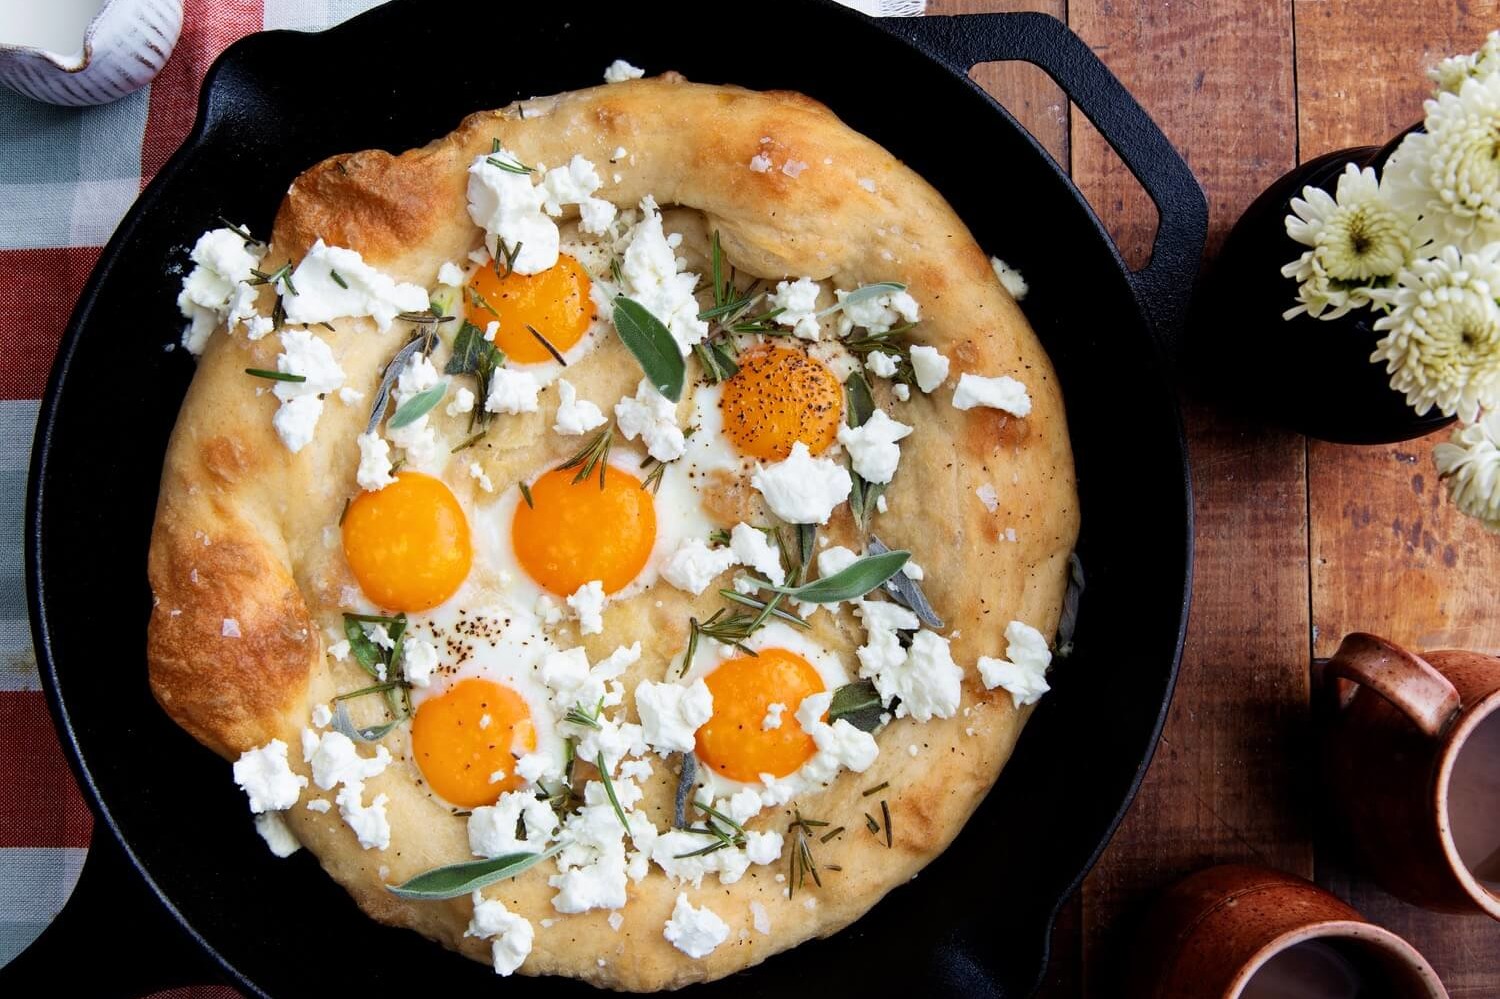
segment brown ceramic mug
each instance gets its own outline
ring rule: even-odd
[[[1392,893],[1422,907],[1445,912],[1484,914],[1500,920],[1500,697],[1500,659],[1468,651],[1444,650],[1417,655],[1374,635],[1355,633],[1346,637],[1335,655],[1324,665],[1320,687],[1333,706],[1326,733],[1325,766],[1335,801],[1346,819],[1353,844],[1375,878]]]
[[[1365,920],[1357,911],[1309,881],[1274,870],[1242,865],[1227,865],[1205,869],[1177,883],[1160,898],[1144,921],[1132,968],[1130,994],[1139,999],[1426,999],[1448,999],[1447,991],[1425,959],[1404,939]]]

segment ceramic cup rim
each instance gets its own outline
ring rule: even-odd
[[[76,57],[56,52],[36,46],[7,43],[0,39],[0,53],[32,55],[46,60],[58,69],[71,74],[81,72],[89,67],[92,62],[94,37],[101,21],[112,6],[122,0],[103,0],[100,8],[86,25],[80,50]]]
[[[1374,945],[1408,962],[1428,991],[1429,999],[1448,999],[1448,994],[1439,977],[1419,951],[1405,939],[1391,931],[1362,919],[1323,919],[1313,921],[1283,932],[1263,944],[1238,970],[1225,991],[1225,999],[1238,999],[1255,974],[1273,957],[1296,945],[1313,940],[1347,940]]]
[[[1482,885],[1459,854],[1453,835],[1448,804],[1454,766],[1465,745],[1479,726],[1500,712],[1500,688],[1460,712],[1455,722],[1442,739],[1433,791],[1440,845],[1449,867],[1468,896],[1484,913],[1500,921],[1500,895]]]

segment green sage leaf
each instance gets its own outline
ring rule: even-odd
[[[399,429],[410,424],[425,415],[441,401],[448,389],[448,383],[444,381],[438,383],[410,398],[397,409],[387,424],[389,429]]]
[[[354,615],[344,614],[344,634],[350,645],[350,650],[361,667],[372,676],[378,677],[379,667],[384,664],[384,657],[381,649],[367,635],[358,617]]]
[[[504,365],[505,355],[490,341],[485,339],[483,330],[466,319],[454,339],[451,355],[444,369],[445,374],[453,375],[470,374],[490,374],[494,368]]]
[[[944,622],[935,612],[919,584],[902,572],[897,572],[884,585],[887,593],[895,602],[904,606],[916,614],[919,619],[930,628],[939,629],[944,628]],[[867,551],[876,555],[891,551],[879,538],[872,535],[869,539]]]
[[[405,719],[397,718],[387,723],[360,728],[354,724],[347,708],[347,701],[339,700],[336,705],[332,722],[332,727],[353,741],[366,743],[379,741]]]
[[[843,685],[835,689],[827,714],[829,725],[841,718],[862,731],[872,732],[879,726],[884,707],[882,700],[872,681],[868,678]]]
[[[680,401],[685,377],[685,363],[677,343],[666,326],[643,306],[631,299],[621,296],[614,299],[613,320],[620,338],[632,352],[647,377],[663,396],[674,402]]]
[[[879,587],[899,571],[910,558],[910,552],[906,550],[894,550],[879,554],[865,555],[837,573],[800,586],[776,586],[764,580],[753,580],[762,588],[786,595],[797,600],[814,603],[829,603],[858,599]]]
[[[387,890],[398,897],[417,900],[445,900],[465,895],[499,881],[513,877],[561,851],[566,844],[558,843],[542,853],[527,852],[508,854],[493,858],[459,863],[433,869],[417,875],[400,885],[387,886]]]
[[[906,285],[896,282],[884,281],[861,286],[846,294],[841,301],[821,311],[818,316],[827,315],[836,312],[853,304],[858,304],[883,295],[901,292],[906,290]]]
[[[875,409],[870,387],[862,372],[854,371],[849,375],[844,384],[847,399],[846,420],[849,427],[858,428],[870,419]]]

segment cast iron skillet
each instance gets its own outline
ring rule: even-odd
[[[306,853],[275,861],[257,837],[226,765],[173,726],[150,697],[142,652],[149,599],[143,571],[163,449],[194,366],[181,351],[164,352],[181,327],[173,303],[185,245],[222,215],[264,233],[291,178],[328,154],[371,147],[401,150],[447,132],[469,111],[592,84],[614,57],[699,80],[808,92],[904,159],[945,194],[985,247],[1019,267],[1032,283],[1025,309],[1060,371],[1085,510],[1079,551],[1089,579],[1073,656],[1054,670],[1055,691],[1043,701],[994,791],[949,851],[844,933],[805,945],[712,987],[717,995],[923,992],[1025,996],[1044,970],[1052,916],[1105,845],[1148,763],[1170,694],[1185,625],[1191,557],[1191,507],[1185,448],[1162,356],[1180,325],[1205,236],[1206,205],[1192,175],[1139,106],[1061,22],[1031,13],[873,22],[825,0],[757,0],[755,16],[728,36],[689,0],[576,7],[400,0],[320,34],[264,33],[232,45],[207,76],[195,131],[122,222],[81,297],[57,357],[36,437],[27,514],[30,601],[38,661],[60,732],[101,821],[82,881],[66,912],[0,985],[45,975],[49,987],[99,996],[222,975],[249,993],[290,995],[332,985],[355,995],[409,988],[496,989],[492,971],[363,917]],[[1132,274],[1066,176],[1004,110],[965,77],[979,60],[1034,62],[1060,83],[1143,183],[1162,215],[1151,264]],[[516,979],[504,984],[507,995],[585,995],[592,990],[573,981]],[[105,937],[129,944],[108,961],[91,960]],[[760,30],[786,27],[774,46]]]

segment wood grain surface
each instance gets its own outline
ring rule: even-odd
[[[1500,652],[1500,619],[1492,593],[1500,574],[1500,542],[1449,507],[1431,462],[1431,449],[1446,433],[1401,445],[1357,448],[1323,444],[1228,415],[1217,408],[1210,385],[1184,385],[1182,397],[1194,471],[1198,535],[1194,603],[1181,675],[1162,741],[1139,795],[1106,853],[1059,921],[1044,997],[1115,997],[1134,919],[1157,891],[1196,868],[1222,862],[1251,860],[1317,879],[1374,920],[1409,938],[1428,957],[1456,998],[1500,997],[1500,925],[1485,919],[1433,915],[1403,904],[1367,882],[1323,823],[1314,756],[1308,673],[1311,655],[1327,655],[1348,630],[1371,630],[1416,648],[1461,647]],[[1426,68],[1446,55],[1473,50],[1500,21],[1500,4],[1492,0],[1213,0],[1206,2],[1095,0],[932,0],[930,13],[1038,9],[1065,19],[1136,96],[1187,159],[1211,202],[1208,267],[1229,228],[1257,193],[1297,163],[1337,148],[1382,143],[1422,116]],[[984,66],[973,73],[1067,167],[1133,265],[1148,259],[1155,209],[1095,131],[1032,67]],[[1214,302],[1203,299],[1189,335],[1210,335]]]

